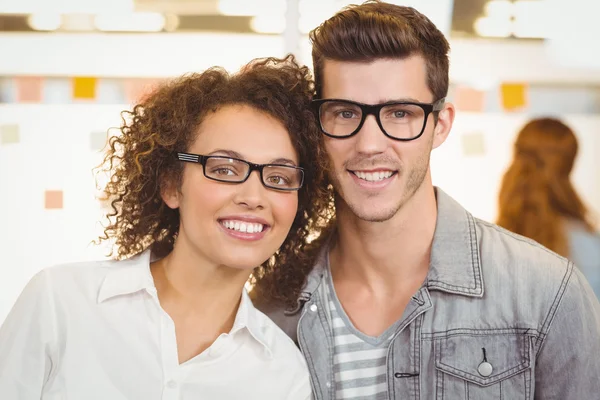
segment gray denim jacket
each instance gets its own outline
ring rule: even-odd
[[[387,380],[389,399],[407,400],[412,399],[441,400],[470,399],[484,400],[493,399],[516,400],[527,399],[600,400],[600,305],[587,281],[572,263],[532,241],[475,218],[441,190],[437,189],[438,218],[433,243],[430,267],[426,281],[407,306],[398,330],[390,344],[387,356],[388,373]],[[315,400],[334,399],[336,390],[334,382],[332,325],[323,298],[322,274],[326,265],[328,251],[324,249],[302,292],[296,310],[284,310],[273,305],[256,304],[299,344],[310,370]]]

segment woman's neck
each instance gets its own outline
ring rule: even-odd
[[[181,246],[175,246],[174,250],[164,258],[152,264],[151,269],[160,302],[163,308],[170,314],[175,313],[179,315],[183,315],[203,317],[218,324],[229,324],[222,320],[226,317],[232,324],[239,304],[241,294],[250,272],[212,263],[200,256],[195,251],[191,251]]]

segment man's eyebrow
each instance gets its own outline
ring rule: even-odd
[[[406,102],[423,103],[423,102],[417,99],[410,97],[403,97],[403,98],[383,99],[382,100],[380,103],[380,104],[387,103],[402,102]]]

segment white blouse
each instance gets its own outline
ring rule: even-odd
[[[0,329],[0,399],[21,400],[90,400],[253,399],[309,399],[311,395],[308,371],[304,358],[291,339],[268,318],[253,306],[245,290],[231,332],[222,335],[206,350],[194,358],[180,365],[178,361],[174,322],[160,306],[150,268],[150,253],[146,252],[129,260],[73,264],[46,269],[37,274],[28,284]]]

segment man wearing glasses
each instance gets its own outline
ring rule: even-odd
[[[270,304],[262,308],[296,341],[308,361],[315,399],[596,399],[600,392],[600,306],[588,283],[574,265],[539,245],[472,216],[441,189],[433,187],[429,163],[431,151],[442,144],[452,128],[455,108],[444,100],[448,92],[449,46],[442,33],[424,16],[413,9],[371,1],[336,14],[311,33],[317,96],[314,104],[329,157],[329,177],[334,189],[336,216],[334,233],[325,245],[300,294],[298,309],[283,312]]]

